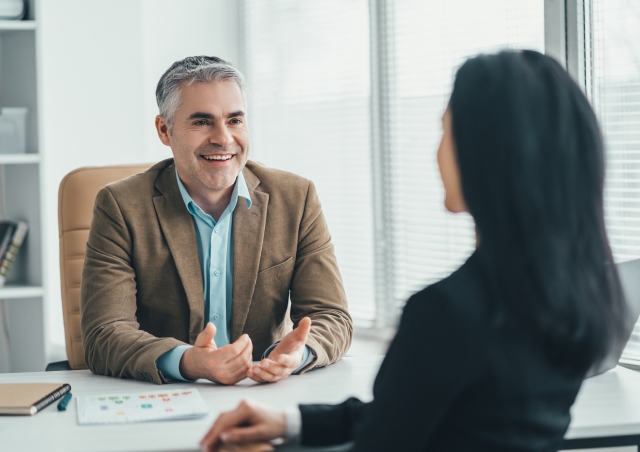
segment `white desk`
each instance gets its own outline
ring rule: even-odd
[[[614,369],[595,377],[585,380],[579,393],[576,402],[572,408],[572,421],[565,437],[564,449],[574,449],[640,445],[640,373],[619,366]]]
[[[299,376],[294,376],[272,385],[258,385],[248,379],[235,386],[219,386],[209,382],[195,383],[173,383],[170,387],[197,387],[211,411],[208,417],[196,420],[171,421],[109,425],[78,425],[76,398],[80,396],[160,390],[160,386],[134,380],[125,380],[94,375],[88,371],[44,372],[0,374],[0,383],[29,382],[65,382],[71,384],[74,398],[65,412],[57,411],[55,402],[36,415],[31,417],[11,416],[0,416],[0,452],[48,451],[52,452],[125,451],[129,452],[148,451],[200,451],[198,444],[219,413],[233,408],[245,397],[274,406],[302,403],[337,403],[352,395],[365,400],[371,400],[373,382],[383,356],[368,356],[355,358],[345,358],[336,364]]]
[[[171,387],[197,386],[211,411],[207,418],[196,420],[140,423],[117,425],[79,426],[77,422],[76,403],[74,399],[66,412],[58,412],[54,404],[32,417],[0,417],[0,451],[5,452],[38,450],[79,452],[96,451],[199,451],[198,442],[220,412],[234,408],[242,398],[250,398],[274,406],[302,403],[337,403],[352,395],[367,401],[371,399],[373,382],[382,358],[381,356],[348,357],[331,366],[299,376],[294,376],[274,385],[256,385],[248,379],[235,386],[225,387],[207,383],[174,383]],[[640,444],[640,373],[619,367],[604,374],[585,381],[572,410],[573,419],[567,434],[564,449]],[[67,382],[71,384],[74,397],[89,395],[130,392],[143,392],[161,388],[148,383],[93,375],[87,371],[0,374],[0,383],[17,382]]]

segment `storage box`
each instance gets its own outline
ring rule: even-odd
[[[22,20],[26,13],[27,5],[26,0],[0,0],[0,20]]]
[[[14,154],[26,152],[26,120],[28,108],[0,108],[0,154]]]

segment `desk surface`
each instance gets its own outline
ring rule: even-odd
[[[274,406],[302,403],[337,403],[352,395],[370,401],[373,382],[381,361],[382,356],[364,356],[344,359],[334,365],[299,376],[294,376],[273,385],[256,385],[249,379],[235,386],[225,387],[206,382],[190,383],[173,383],[171,387],[197,387],[211,410],[209,417],[196,420],[138,423],[119,425],[78,426],[76,402],[71,403],[66,412],[58,412],[53,404],[33,417],[0,417],[0,448],[3,452],[40,450],[63,451],[199,451],[198,442],[220,412],[233,408],[244,397]],[[567,439],[636,435],[640,435],[640,373],[618,367],[602,375],[586,380],[572,409],[572,423],[566,435]],[[19,382],[69,382],[75,399],[79,396],[129,392],[134,393],[155,390],[161,387],[142,382],[98,376],[86,371],[0,374],[0,383]]]
[[[618,366],[614,369],[584,381],[576,401],[571,410],[572,422],[564,438],[569,439],[640,435],[640,372]]]
[[[333,365],[298,376],[293,376],[276,384],[258,385],[248,379],[235,386],[220,386],[204,381],[196,383],[172,383],[170,387],[197,387],[211,411],[205,419],[124,424],[116,425],[77,425],[77,397],[89,395],[146,392],[162,388],[149,383],[94,375],[88,371],[45,372],[0,374],[0,383],[19,382],[66,382],[71,384],[74,397],[66,412],[58,412],[54,404],[32,417],[0,416],[0,449],[4,452],[41,450],[78,452],[97,451],[200,451],[198,443],[220,412],[234,408],[241,399],[248,398],[274,406],[302,403],[337,403],[352,395],[365,400],[371,400],[373,382],[381,361],[381,356],[346,358]]]

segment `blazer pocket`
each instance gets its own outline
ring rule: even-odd
[[[267,272],[269,272],[275,270],[284,268],[289,264],[292,259],[292,255],[285,260],[284,261],[269,267],[265,269],[258,272],[258,275],[261,275]]]

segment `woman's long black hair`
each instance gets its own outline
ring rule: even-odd
[[[606,234],[603,215],[604,145],[595,115],[587,99],[578,86],[555,60],[533,51],[507,51],[492,55],[482,55],[469,60],[458,70],[449,106],[452,117],[453,133],[465,202],[475,221],[480,240],[480,255],[488,268],[487,281],[494,290],[496,319],[511,327],[528,331],[543,347],[552,361],[574,374],[583,374],[594,364],[603,360],[610,348],[623,339],[626,307]]]

